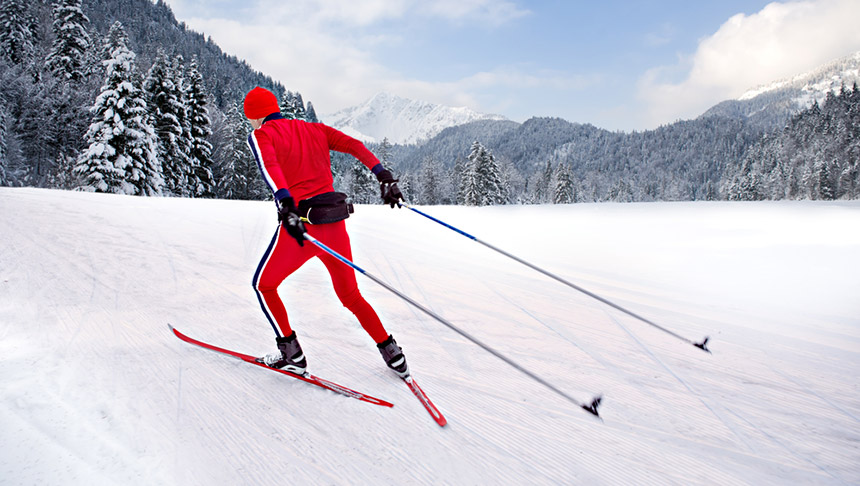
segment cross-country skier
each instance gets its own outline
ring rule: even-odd
[[[265,181],[274,194],[280,224],[254,275],[253,285],[265,314],[275,331],[278,351],[259,359],[266,365],[300,374],[306,373],[307,362],[277,290],[282,281],[313,257],[318,257],[330,273],[335,291],[342,304],[356,316],[361,325],[374,341],[387,365],[402,378],[408,376],[409,372],[402,350],[384,328],[377,314],[359,292],[354,271],[312,243],[305,244],[305,231],[345,258],[352,259],[350,241],[344,223],[352,207],[345,202],[346,195],[334,192],[329,150],[347,153],[355,157],[371,170],[380,182],[382,200],[393,208],[403,197],[393,176],[361,142],[323,124],[287,119],[281,115],[275,94],[263,88],[257,87],[248,92],[244,100],[244,112],[253,128],[248,141]]]

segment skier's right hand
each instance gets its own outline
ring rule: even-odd
[[[304,225],[299,214],[293,198],[289,196],[278,198],[276,194],[276,200],[278,207],[278,217],[280,222],[289,235],[298,241],[299,246],[303,246],[305,229]]]
[[[399,180],[394,178],[390,171],[384,169],[377,174],[377,178],[380,183],[381,198],[383,199],[383,204],[388,204],[392,208],[399,204],[400,201],[405,201],[405,200],[397,184]]]

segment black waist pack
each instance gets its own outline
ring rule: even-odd
[[[338,192],[328,192],[300,201],[298,207],[299,214],[311,224],[324,224],[337,222],[348,218],[350,214],[354,212],[354,208],[352,204],[346,202],[348,195]]]

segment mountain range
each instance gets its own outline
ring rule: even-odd
[[[325,122],[360,140],[375,144],[386,138],[393,144],[411,145],[424,143],[440,134],[444,129],[461,126],[479,121],[503,122],[480,125],[496,130],[501,126],[511,128],[517,124],[502,116],[483,114],[464,107],[451,107],[402,97],[387,93],[378,93],[363,103],[323,117]],[[707,110],[701,117],[719,116],[743,120],[768,131],[783,127],[791,115],[809,107],[814,102],[822,103],[828,92],[838,92],[842,85],[851,88],[853,84],[860,81],[860,50],[848,56],[835,60],[810,71],[750,89],[737,99],[724,101]],[[472,126],[469,130],[471,134],[477,130]]]
[[[390,143],[408,145],[425,141],[439,134],[443,129],[481,120],[505,120],[504,116],[483,114],[465,107],[450,107],[438,104],[404,98],[388,93],[382,92],[375,95],[362,104],[323,117],[325,122],[354,137],[368,143],[377,143],[387,138]]]
[[[716,105],[703,114],[704,117],[717,115],[743,119],[769,130],[781,128],[792,115],[811,106],[815,102],[821,104],[829,92],[838,93],[843,86],[849,90],[856,83],[860,83],[860,50],[850,55],[832,61],[810,71],[748,90],[737,99],[724,101]]]

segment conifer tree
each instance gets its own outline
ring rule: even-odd
[[[170,72],[174,81],[175,95],[178,105],[176,116],[182,129],[181,135],[177,141],[177,147],[184,160],[183,170],[185,174],[185,184],[181,187],[180,196],[194,196],[195,181],[191,181],[198,169],[195,164],[197,161],[191,157],[193,141],[187,82],[183,55],[178,55],[173,58]]]
[[[4,103],[0,103],[0,186],[5,186],[9,184],[8,178],[6,173],[8,148],[7,135],[8,137],[7,122],[7,115],[5,105]]]
[[[292,109],[294,113],[295,118],[301,120],[307,121],[307,113],[305,109],[304,102],[301,93],[295,92],[293,99],[293,104]]]
[[[319,119],[317,115],[313,106],[312,102],[308,101],[307,104],[307,121],[311,123],[319,123]]]
[[[533,199],[535,204],[541,204],[551,202],[552,199],[551,186],[554,174],[554,170],[550,161],[547,161],[542,171],[539,172],[533,186]]]
[[[465,204],[481,206],[488,205],[504,204],[507,198],[506,189],[503,184],[499,167],[492,154],[476,140],[472,146],[466,170],[463,175],[465,182],[463,194]]]
[[[102,46],[100,57],[102,61],[107,61],[113,58],[113,50],[120,46],[125,46],[127,49],[129,44],[129,39],[127,34],[121,23],[117,21],[111,26]]]
[[[376,202],[379,197],[379,184],[371,171],[361,162],[353,158],[349,171],[348,184],[348,189],[354,203],[371,203]]]
[[[53,16],[54,20],[52,26],[55,37],[52,48],[46,59],[46,68],[57,76],[69,80],[78,81],[84,78],[86,72],[85,65],[87,53],[90,46],[90,37],[87,32],[86,25],[90,20],[81,11],[81,0],[58,0],[53,9]]]
[[[457,201],[459,205],[474,206],[480,206],[482,201],[476,171],[476,160],[480,152],[480,145],[476,140],[472,147],[472,151],[467,158],[459,163],[459,167],[454,169],[459,176],[458,195]]]
[[[420,185],[421,189],[418,194],[418,202],[422,204],[434,205],[442,203],[442,188],[443,170],[440,164],[431,156],[427,156],[423,161],[421,167],[421,174]]]
[[[189,192],[187,187],[189,166],[188,152],[184,150],[183,141],[185,134],[183,123],[186,107],[182,105],[180,89],[176,82],[176,76],[164,50],[160,50],[144,81],[143,87],[146,97],[149,114],[157,139],[157,157],[161,164],[165,191],[172,195],[181,196]]]
[[[392,146],[390,142],[387,137],[384,137],[381,143],[376,147],[375,154],[380,161],[384,167],[389,168],[393,156],[392,153]]]
[[[224,130],[227,142],[222,149],[224,153],[218,158],[223,162],[216,167],[216,181],[218,194],[222,197],[230,199],[253,199],[248,188],[256,167],[252,167],[249,162],[250,154],[248,150],[247,135],[247,130],[241,110],[237,104],[232,104],[225,115]]]
[[[559,163],[556,168],[555,175],[556,183],[553,194],[553,204],[570,204],[575,202],[575,190],[572,178],[572,172],[570,166],[565,163]]]
[[[24,0],[0,0],[0,57],[8,60],[15,64],[22,64],[30,60],[34,52],[38,37],[36,21],[29,12],[29,3]]]
[[[186,94],[188,101],[188,106],[191,142],[190,158],[192,162],[193,172],[191,176],[192,197],[215,197],[215,186],[212,169],[213,164],[212,157],[212,146],[208,139],[212,132],[211,123],[206,105],[206,94],[202,76],[199,71],[196,59],[192,59],[189,75],[189,82]]]
[[[832,168],[837,163],[824,160],[820,160],[816,167],[816,176],[817,174],[816,186],[814,190],[817,193],[818,199],[827,200],[834,200],[836,197],[836,193],[837,189]]]
[[[307,113],[304,107],[304,103],[301,94],[297,92],[286,91],[281,101],[281,111],[283,116],[288,119],[295,119],[308,121]]]
[[[154,132],[148,120],[145,100],[141,91],[134,83],[135,55],[124,43],[123,36],[119,36],[117,45],[111,46],[112,58],[106,62],[106,80],[92,108],[93,118],[86,135],[88,146],[80,156],[75,170],[84,182],[81,189],[90,191],[152,196],[160,194],[163,182],[157,158]],[[121,25],[117,22],[111,30],[121,30]]]

